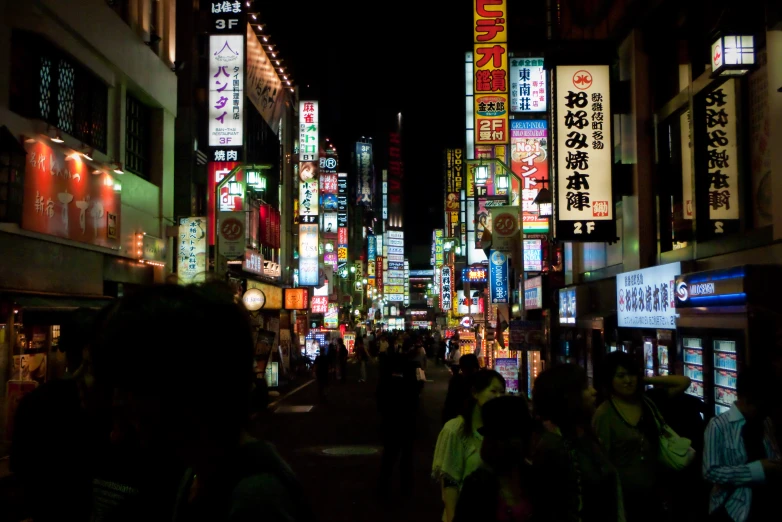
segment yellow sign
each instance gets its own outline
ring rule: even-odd
[[[474,99],[475,129],[475,141],[476,145],[488,144],[503,144],[509,141],[509,120],[508,115],[509,99],[509,95],[505,93],[477,94],[476,92]]]
[[[384,294],[404,294],[404,286],[400,286],[386,285],[384,288]]]
[[[491,43],[498,42],[507,42],[507,11],[506,0],[474,0],[473,4],[474,8],[473,17],[474,21],[473,25],[474,37],[475,42]]]
[[[247,279],[247,289],[257,289],[263,292],[265,299],[262,309],[267,310],[279,310],[283,308],[283,290],[278,287],[256,281],[251,279]]]

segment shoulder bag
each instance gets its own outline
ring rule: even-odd
[[[680,436],[667,424],[654,403],[651,399],[644,397],[643,399],[648,408],[652,413],[659,432],[659,453],[658,455],[660,462],[670,469],[677,471],[682,470],[692,463],[696,456],[696,452],[691,446],[691,440]]]

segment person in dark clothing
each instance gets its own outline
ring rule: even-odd
[[[477,430],[484,437],[481,449],[482,466],[466,477],[459,498],[453,522],[525,522],[533,520],[532,505],[532,470],[527,461],[530,451],[530,443],[534,425],[526,399],[519,396],[503,396],[487,402],[482,408],[483,426]]]
[[[383,498],[387,498],[391,491],[391,481],[396,460],[400,459],[400,476],[402,492],[405,496],[411,494],[413,489],[413,450],[416,431],[416,420],[418,411],[419,389],[414,368],[404,355],[395,354],[389,355],[382,369],[376,395],[381,421],[380,429],[383,443],[383,452],[378,484],[378,494]]]
[[[342,339],[339,339],[337,345],[338,353],[339,367],[340,379],[342,383],[347,382],[348,355],[348,351]]]
[[[449,384],[442,415],[442,420],[443,424],[458,416],[462,410],[465,402],[471,393],[468,383],[468,378],[480,369],[479,361],[474,354],[467,354],[459,358],[459,372],[451,378]]]
[[[289,468],[267,443],[253,438],[247,432],[253,373],[254,348],[252,327],[247,312],[235,302],[233,290],[228,285],[210,283],[196,286],[164,285],[146,287],[120,299],[102,327],[97,341],[101,349],[110,347],[125,355],[122,362],[110,369],[116,381],[117,396],[126,401],[128,421],[136,428],[142,449],[156,448],[180,459],[187,469],[181,479],[179,492],[169,504],[174,510],[174,522],[240,521],[261,520],[275,522],[310,522],[313,516],[302,490]],[[156,514],[151,511],[133,520],[144,520]],[[219,368],[215,367],[215,348],[219,348]]]
[[[338,359],[338,355],[335,343],[329,343],[327,347],[326,354],[326,360],[328,364],[329,374],[335,381],[337,376],[336,374],[337,370]],[[323,351],[323,347],[321,347],[321,352]]]
[[[316,381],[317,381],[319,399],[321,403],[327,403],[327,390],[329,379],[330,365],[327,356],[322,351],[315,359],[314,364]]]

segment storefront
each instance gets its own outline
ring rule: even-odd
[[[710,415],[717,415],[727,410],[736,399],[736,378],[743,368],[750,364],[757,367],[767,367],[780,353],[776,347],[782,308],[778,300],[782,286],[782,267],[775,265],[747,265],[733,268],[679,275],[675,281],[676,331],[679,359],[684,374],[692,379],[693,384],[686,392],[703,400]]]
[[[285,376],[290,369],[291,347],[289,342],[283,342],[280,325],[280,313],[283,308],[283,290],[279,287],[253,279],[248,278],[241,280],[242,300],[250,315],[254,331],[255,353],[255,372],[259,377],[268,373]],[[285,337],[290,341],[290,334],[286,333]]]
[[[619,274],[616,278],[617,323],[616,338],[610,341],[610,351],[620,350],[632,354],[644,369],[644,374],[649,377],[682,373],[681,367],[676,368],[675,320],[676,314],[674,298],[675,290],[675,281],[682,271],[681,263],[677,262]]]

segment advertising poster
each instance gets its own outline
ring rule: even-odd
[[[513,395],[519,394],[519,367],[517,358],[498,358],[494,360],[495,364],[494,369],[505,379],[506,385],[506,393]]]
[[[538,207],[533,202],[542,188],[552,188],[548,185],[549,177],[548,166],[549,152],[547,130],[547,122],[543,120],[511,120],[511,169],[523,182],[521,198],[523,229],[524,233],[548,233],[548,217],[540,217]]]
[[[510,77],[511,111],[524,113],[539,112],[545,112],[547,108],[546,72],[543,58],[511,58],[510,63]]]
[[[575,324],[577,311],[576,306],[576,289],[574,288],[559,289],[559,316],[560,324]]]
[[[121,196],[118,183],[110,174],[93,175],[93,169],[77,155],[65,156],[60,149],[54,149],[41,142],[25,145],[27,160],[25,165],[22,228],[36,232],[108,248],[120,247]]]

